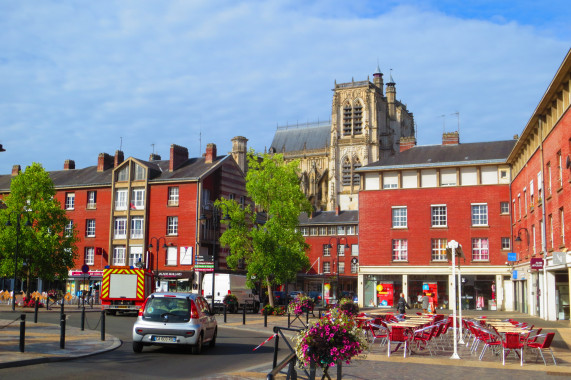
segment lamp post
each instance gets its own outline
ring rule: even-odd
[[[456,288],[454,283],[451,289],[451,296],[450,298],[453,303],[452,305],[453,309],[453,335],[454,351],[450,359],[460,359],[458,352],[457,329],[457,322],[456,299]],[[456,279],[455,266],[456,254],[456,250],[459,246],[458,242],[451,240],[448,244],[447,248],[451,249],[452,269],[452,277],[453,283]]]
[[[159,281],[159,257],[160,243],[161,239],[163,241],[163,245],[162,247],[166,249],[168,248],[165,237],[151,237],[150,239],[149,248],[153,248],[153,246],[152,242],[154,241],[156,245],[156,265],[155,269],[156,275],[156,280],[154,281]]]
[[[520,243],[522,240],[520,236],[522,230],[525,231],[527,240],[527,245],[529,250],[530,240],[529,231],[524,227],[521,228],[520,227],[514,240],[514,242]]]
[[[14,271],[13,288],[12,307],[12,311],[15,311],[16,288],[17,272],[18,264],[17,264],[19,245],[19,238],[21,225],[20,223],[22,214],[15,211],[9,213],[8,219],[5,225],[8,226],[12,226],[11,221],[10,223],[10,218],[12,214],[16,213],[16,244],[14,256]],[[28,227],[33,226],[29,219],[28,215],[26,213],[26,221],[25,226]]]
[[[344,246],[343,250],[344,250],[351,245],[348,242],[346,237],[331,237],[329,240],[327,248],[332,249],[331,241],[333,240],[336,241],[336,246],[337,254],[336,252],[337,270],[336,268],[337,274],[337,284],[336,295],[337,303],[339,303],[340,299],[340,283],[339,262],[339,251],[338,246],[341,245],[342,240],[344,239],[346,244],[344,244]]]
[[[212,256],[213,260],[212,275],[212,291],[211,308],[214,312],[215,292],[215,278],[216,256],[216,250],[217,230],[220,221],[222,209],[223,207],[225,210],[223,220],[230,220],[228,208],[225,204],[221,204],[217,205],[209,201],[204,204],[204,206],[208,206],[209,209],[212,209],[212,227],[213,232],[212,241]],[[203,211],[200,217],[200,221],[204,223],[208,218],[203,207]]]

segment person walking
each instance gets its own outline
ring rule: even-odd
[[[407,302],[404,296],[404,293],[400,293],[400,297],[397,303],[396,308],[400,315],[405,314],[406,310],[406,308],[410,309],[411,308],[409,304]]]
[[[423,313],[426,314],[428,313],[428,309],[427,311],[429,304],[429,298],[426,293],[427,292],[423,292],[422,303],[422,305]]]

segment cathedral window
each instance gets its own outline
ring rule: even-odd
[[[359,186],[360,184],[360,175],[354,171],[357,171],[355,170],[361,167],[361,164],[358,158],[356,158],[353,164],[353,185],[355,186]]]
[[[354,135],[358,135],[362,134],[362,106],[358,101],[357,103],[353,109],[353,133]]]
[[[347,136],[351,135],[352,129],[352,109],[350,104],[346,104],[344,107],[343,112],[343,136]]]
[[[346,157],[343,162],[342,171],[342,182],[343,186],[350,186],[351,184],[351,164],[350,159]]]

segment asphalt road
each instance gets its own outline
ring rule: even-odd
[[[252,350],[267,338],[267,333],[260,333],[225,328],[220,324],[216,348],[204,348],[202,355],[192,355],[190,351],[178,348],[152,347],[145,347],[141,354],[133,353],[131,332],[135,316],[106,316],[106,332],[119,338],[123,343],[121,347],[113,351],[80,359],[15,368],[0,369],[0,378],[13,379],[97,379],[101,380],[114,379],[157,379],[161,378],[178,379],[200,378],[228,372],[238,371],[262,365],[270,367],[273,356],[273,348],[266,345],[255,351]],[[38,321],[59,324],[59,313],[41,313]],[[68,326],[80,327],[80,313],[68,313]],[[100,317],[100,313],[87,313],[87,328],[96,326]],[[221,317],[216,318],[221,321]]]

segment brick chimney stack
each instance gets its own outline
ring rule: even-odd
[[[443,133],[442,141],[442,145],[458,145],[459,143],[459,132],[455,132]]]
[[[217,153],[217,149],[215,144],[211,143],[207,144],[205,156],[205,163],[212,163],[216,157]]]
[[[113,167],[113,157],[106,153],[100,153],[98,157],[98,160],[97,171],[100,172],[107,170]]]
[[[413,136],[408,136],[406,137],[401,137],[399,142],[400,148],[400,152],[402,152],[407,150],[415,146],[416,146],[416,138]]]
[[[123,151],[118,150],[115,152],[114,161],[114,167],[116,167],[120,165],[124,160],[124,155]]]
[[[75,161],[73,160],[68,160],[70,159],[66,160],[65,159],[64,166],[64,170],[71,170],[75,169]]]
[[[247,145],[248,139],[242,136],[237,136],[232,139],[232,151],[231,153],[234,159],[245,174],[247,170]]]
[[[340,213],[340,207],[338,204],[335,208],[335,214],[337,217]]]
[[[170,156],[169,171],[173,171],[177,169],[188,160],[189,154],[187,148],[175,144],[171,144],[170,151]]]
[[[11,175],[13,176],[17,176],[21,170],[21,166],[19,165],[13,165],[12,170],[12,171]]]

